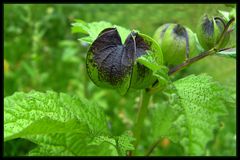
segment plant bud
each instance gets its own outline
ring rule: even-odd
[[[221,36],[223,32],[225,27],[225,23],[223,19],[219,17],[216,17],[210,18],[206,15],[204,16],[203,16],[199,25],[198,24],[197,32],[198,38],[201,45],[205,50],[208,50],[214,47],[218,44],[219,45],[220,48],[222,48],[226,46],[229,40],[231,34],[227,33],[220,45],[219,42]]]
[[[157,29],[155,33],[153,38],[159,43],[162,50],[163,55],[164,59],[164,63],[169,66],[172,65],[176,65],[181,63],[188,58],[194,55],[195,55],[196,51],[195,40],[194,34],[190,29],[179,24],[175,24],[169,23],[161,26]]]
[[[90,78],[97,86],[107,88],[112,88],[117,89],[119,93],[123,95],[126,94],[129,88],[143,89],[151,85],[156,79],[156,78],[152,76],[152,71],[147,68],[143,65],[136,62],[136,59],[141,56],[147,54],[146,50],[151,50],[152,42],[147,40],[146,41],[147,37],[139,33],[132,31],[126,39],[124,44],[122,44],[120,36],[116,28],[107,28],[102,31],[97,38],[92,44],[87,54],[86,64],[88,74]]]

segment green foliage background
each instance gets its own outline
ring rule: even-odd
[[[112,134],[119,135],[123,134],[125,130],[130,130],[136,117],[136,104],[139,100],[139,91],[127,95],[123,97],[119,95],[116,91],[103,89],[96,87],[87,77],[85,67],[85,61],[87,46],[78,41],[79,35],[71,33],[71,25],[74,19],[81,19],[87,22],[100,21],[102,20],[131,29],[136,29],[145,34],[152,36],[157,28],[161,25],[168,22],[179,23],[187,26],[195,32],[197,23],[202,14],[207,13],[211,15],[216,15],[218,10],[230,11],[231,9],[222,4],[125,4],[66,4],[62,5],[52,4],[44,5],[36,4],[32,5],[26,4],[22,5],[10,4],[4,4],[4,97],[11,95],[17,91],[21,91],[28,92],[32,90],[43,91],[52,90],[86,98],[101,105],[108,117],[107,118],[111,123]],[[218,81],[232,92],[232,96],[236,96],[236,61],[232,59],[212,56],[194,64],[174,77],[176,79],[191,74],[195,74],[206,73]],[[220,119],[222,125],[220,129],[215,131],[214,140],[209,143],[206,155],[236,155],[236,104],[229,104],[227,108],[229,115]],[[33,148],[34,144],[22,139],[16,139],[5,143],[4,155],[8,156],[19,155],[25,155],[27,151]],[[183,148],[168,139],[164,138],[152,155],[181,155]],[[143,144],[148,146],[148,132],[143,132],[144,136]],[[232,44],[236,42],[234,35],[231,39]]]

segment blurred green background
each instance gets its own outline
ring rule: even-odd
[[[27,4],[20,5],[14,4],[4,4],[4,96],[8,96],[17,91],[22,91],[27,92],[31,90],[36,90],[40,91],[53,90],[59,92],[63,92],[81,97],[85,97],[100,104],[103,108],[108,116],[111,128],[114,135],[120,135],[126,130],[131,130],[136,114],[136,104],[139,99],[139,91],[133,92],[123,97],[113,90],[102,89],[97,87],[87,77],[85,67],[85,58],[88,47],[78,41],[79,35],[71,33],[71,24],[76,19],[81,19],[87,22],[100,21],[106,21],[131,29],[136,29],[151,36],[153,35],[155,30],[161,25],[169,22],[182,24],[187,26],[195,32],[200,17],[205,13],[212,15],[219,15],[217,10],[229,11],[232,9],[222,4],[120,4],[61,4],[46,4],[42,5],[38,4],[31,5]],[[236,61],[232,59],[212,56],[194,64],[177,75],[172,78],[179,78],[191,74],[207,73],[222,85],[231,90],[234,97],[236,92]],[[215,139],[209,144],[206,155],[236,155],[236,104],[228,104],[229,116],[220,118],[222,124],[221,129],[216,131]],[[21,139],[5,142],[4,156],[25,155],[28,150],[35,146],[34,144]],[[152,155],[182,155],[182,149],[179,145],[171,143],[168,139],[164,138]],[[151,143],[147,137],[148,133],[144,133],[145,139],[143,148]],[[231,43],[236,43],[236,36],[232,36]]]

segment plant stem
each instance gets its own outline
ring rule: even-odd
[[[220,37],[216,46],[216,47],[218,50],[223,41],[225,37],[228,32],[228,29],[235,19],[236,18],[231,18],[228,22],[224,28],[224,29]]]
[[[183,69],[185,67],[197,61],[202,59],[207,56],[211,55],[219,51],[223,51],[228,49],[230,48],[219,49],[219,47],[221,44],[224,38],[228,31],[228,29],[235,19],[233,18],[231,19],[230,19],[224,28],[223,32],[222,33],[216,46],[216,47],[213,48],[207,51],[205,51],[201,53],[195,57],[194,57],[190,59],[189,59],[183,63],[170,69],[168,73],[170,75],[171,75],[176,72]]]
[[[174,67],[169,70],[168,74],[171,75],[176,72],[183,69],[185,67],[199,60],[203,59],[203,58],[216,52],[214,49],[213,49],[203,52],[196,56],[190,59],[189,59],[181,64]]]
[[[88,88],[89,81],[86,69],[87,68],[83,67],[84,69],[84,76],[85,74],[84,79],[84,94],[86,99],[90,98],[89,97],[89,93]]]
[[[152,144],[146,154],[146,156],[149,156],[157,146],[159,144],[161,140],[162,139],[158,139],[157,141]]]
[[[135,141],[134,145],[135,149],[136,149],[139,143],[140,138],[141,136],[141,132],[143,128],[144,120],[147,114],[147,112],[149,101],[151,97],[151,94],[148,93],[147,90],[143,90],[141,93],[141,95],[140,100],[138,113],[135,125],[133,131],[133,136],[135,137]],[[131,157],[132,152],[130,152],[129,154]]]
[[[194,63],[204,58],[205,57],[206,57],[210,55],[214,55],[213,54],[219,51],[222,51],[227,50],[232,48],[225,48],[217,50],[215,48],[204,52],[203,52],[196,56],[188,60],[181,64],[174,67],[169,70],[168,75],[172,75],[172,74],[176,73],[176,72],[181,70],[185,68],[184,67],[188,66],[193,63]]]

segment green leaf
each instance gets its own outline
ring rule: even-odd
[[[89,134],[89,129],[87,125],[79,123],[79,121],[75,119],[64,122],[60,122],[55,120],[53,120],[48,117],[45,117],[41,119],[36,121],[35,121],[18,133],[15,134],[11,136],[5,138],[5,141],[12,139],[19,138],[23,138],[28,136],[37,135],[41,135],[53,133],[59,133],[76,132],[76,133],[85,135],[85,136]]]
[[[73,26],[71,29],[73,34],[74,33],[81,33],[88,34],[87,29],[88,31],[87,23],[82,20],[78,19],[74,20],[77,21],[71,25]]]
[[[145,51],[147,53],[138,57],[136,61],[134,63],[133,72],[131,82],[131,88],[140,89],[142,89],[150,87],[157,79],[153,74],[156,70],[158,70],[162,68],[163,60],[163,56],[162,51],[158,43],[153,39],[147,35],[140,33],[138,33],[143,39],[145,43],[149,46],[149,49]],[[138,65],[141,64],[143,65]]]
[[[219,13],[222,14],[222,15],[226,21],[229,21],[230,20],[229,16],[229,12],[225,11],[218,10]]]
[[[119,154],[120,155],[122,156],[127,155],[127,151],[130,151],[135,149],[132,143],[135,139],[131,136],[126,133],[124,133],[124,134],[115,138],[117,143],[116,146],[117,149]]]
[[[108,22],[102,21],[98,22],[94,22],[88,23],[82,20],[78,19],[77,19],[75,23],[72,24],[72,33],[81,33],[86,35],[86,34],[88,35],[79,39],[80,40],[84,42],[86,42],[90,44],[96,39],[101,31],[107,28],[116,27],[121,37],[122,41],[122,43],[124,43],[123,41],[125,40],[130,32],[131,31],[127,29],[117,25],[114,25]]]
[[[77,19],[75,23],[72,24],[73,28],[72,26],[72,33],[81,33],[89,35],[84,37],[83,37],[79,40],[85,41],[83,42],[91,43],[96,39],[98,35],[103,29],[107,28],[112,27],[112,24],[107,22],[102,21],[98,22],[87,23],[82,20],[78,19]],[[82,39],[83,38],[85,39]]]
[[[34,155],[96,155],[96,150],[98,155],[112,155],[112,152],[108,151],[109,145],[107,144],[102,144],[98,146],[92,146],[88,145],[95,136],[103,136],[109,134],[105,117],[100,107],[95,104],[88,102],[87,100],[61,93],[60,94],[50,91],[43,93],[33,91],[29,93],[18,92],[11,96],[4,98],[4,141],[19,137],[27,139],[39,145],[39,147],[33,150],[30,154]]]
[[[234,18],[232,17],[236,18],[236,8],[233,8],[229,13],[229,18]],[[236,23],[237,22],[233,23],[236,24]]]
[[[181,79],[173,83],[177,89],[176,91],[172,90],[172,94],[176,93],[177,97],[174,101],[166,103],[160,102],[151,110],[152,116],[152,131],[154,142],[161,138],[166,137],[172,140],[174,143],[179,142],[183,147],[186,155],[203,155],[206,151],[206,146],[209,141],[213,140],[213,131],[219,127],[219,123],[218,120],[219,116],[226,115],[225,100],[226,93],[224,91],[217,83],[213,82],[212,78],[204,74],[199,76],[191,75]]]
[[[106,142],[115,147],[118,155],[121,156],[125,156],[127,155],[127,151],[134,150],[134,145],[133,147],[132,141],[134,141],[134,138],[126,133],[122,134],[124,135],[111,137],[109,136],[103,136],[95,137],[95,138],[92,142],[91,144],[95,144],[98,145],[104,142]]]
[[[151,41],[152,45],[151,46],[151,50],[147,50],[147,54],[144,55],[139,57],[137,60],[137,62],[143,65],[151,70],[152,70],[152,75],[158,78],[158,79],[161,83],[162,81],[166,82],[169,77],[168,76],[168,69],[167,67],[163,65],[163,61],[164,61],[161,49],[160,47],[154,39],[150,38],[151,37],[141,34],[142,35],[143,35],[143,39],[145,36],[146,41]]]
[[[180,144],[184,147],[185,153],[189,155],[203,155],[206,150],[206,146],[209,141],[213,139],[213,131],[219,126],[218,117],[226,114],[226,109],[224,103],[224,94],[223,90],[220,85],[213,81],[211,77],[204,74],[199,76],[191,75],[179,80],[173,83],[177,89],[180,100],[180,105],[176,105],[179,106],[174,108],[182,111],[184,116],[184,120],[182,119],[175,123],[182,127],[184,131],[184,137],[180,140]]]
[[[233,48],[219,52],[216,53],[216,55],[224,57],[227,57],[236,59],[236,48]]]
[[[158,86],[161,87],[162,87],[169,83],[170,81],[168,74],[169,68],[163,65],[162,66],[163,61],[163,57],[161,55],[163,54],[155,54],[151,51],[147,51],[147,54],[144,55],[138,58],[137,61],[138,62],[141,64],[142,64],[148,68],[153,71],[152,74],[154,76],[158,79]]]
[[[155,54],[151,51],[149,50],[148,49],[147,54],[144,55],[139,57],[137,60],[137,63],[138,61],[141,65],[142,64],[153,71],[160,70],[160,69],[162,66],[162,57],[158,55],[160,54]]]
[[[27,138],[30,139],[35,143],[39,144],[39,147],[36,148],[32,150],[29,154],[29,155],[34,156],[94,156],[112,156],[117,155],[116,149],[111,144],[107,143],[103,143],[95,145],[92,145],[91,142],[92,142],[94,137],[87,136],[83,137],[81,134],[71,133],[61,133],[57,134],[50,134],[42,136],[32,136]]]
[[[59,94],[51,91],[44,93],[33,91],[29,93],[18,92],[11,96],[4,98],[4,137],[8,137],[20,132],[21,131],[32,123],[45,117],[48,117],[55,121],[65,122],[69,120],[76,119],[84,123],[86,123],[93,132],[91,133],[100,133],[107,134],[108,132],[107,123],[103,112],[100,107],[95,104],[93,104],[84,99],[80,99],[74,96],[72,97],[62,93]]]
[[[157,141],[162,138],[166,137],[172,140],[172,141],[176,143],[177,142],[181,139],[183,135],[183,132],[180,124],[178,123],[183,121],[184,115],[181,114],[181,110],[179,110],[179,98],[177,94],[177,91],[175,87],[171,82],[167,87],[166,87],[159,93],[155,94],[155,97],[157,97],[157,103],[153,105],[155,106],[150,110],[151,124],[152,124],[151,131],[153,141]],[[158,100],[160,99],[161,101]]]
[[[152,121],[151,119],[152,125],[152,129],[153,139],[157,141],[157,140],[161,138],[166,137],[170,138],[172,141],[176,142],[179,137],[177,138],[175,137],[181,133],[180,130],[179,126],[178,126],[173,123],[177,120],[178,116],[178,112],[173,109],[174,108],[161,103],[161,107],[159,103],[159,107],[154,108],[151,112],[152,112]]]

